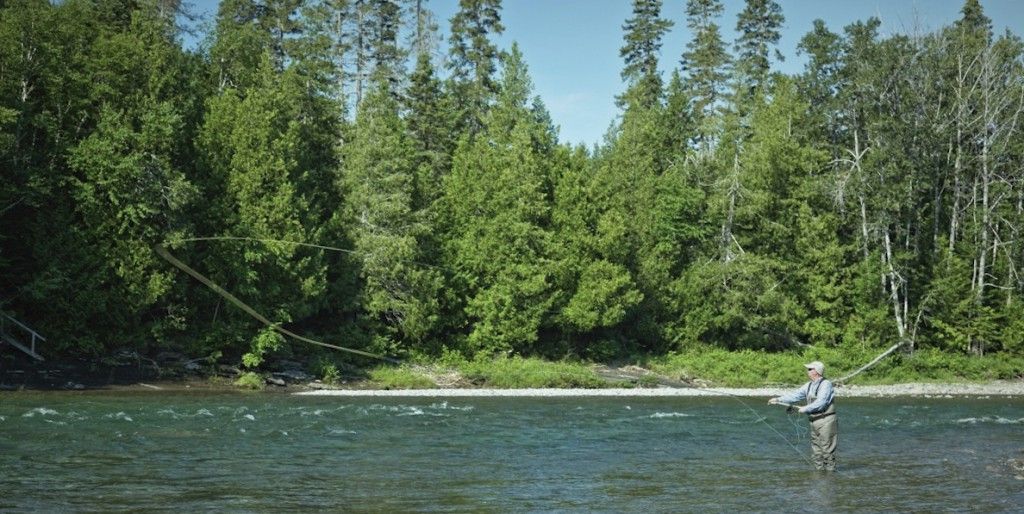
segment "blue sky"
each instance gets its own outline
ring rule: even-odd
[[[504,0],[501,15],[506,31],[497,41],[502,48],[510,48],[513,41],[518,43],[529,67],[536,91],[547,106],[564,142],[592,145],[600,141],[610,124],[619,114],[613,98],[624,90],[619,74],[622,67],[618,49],[622,46],[622,25],[631,14],[631,2],[627,0]],[[805,61],[795,53],[797,42],[811,29],[813,20],[821,18],[833,32],[840,32],[845,25],[874,15],[882,21],[882,35],[932,31],[958,18],[964,0],[778,0],[786,20],[779,45],[786,61],[774,64],[775,69],[789,73],[800,72]],[[685,0],[663,0],[662,15],[676,23],[662,43],[661,67],[665,77],[675,68],[691,35],[685,24]],[[980,0],[985,12],[992,19],[995,31],[1001,33],[1008,28],[1018,35],[1024,35],[1024,0]],[[743,8],[744,0],[724,0],[725,11],[718,22],[731,49],[737,15]],[[435,12],[442,32],[447,33],[449,20],[457,10],[459,0],[429,0],[427,6]],[[218,0],[193,0],[197,11],[213,18]]]

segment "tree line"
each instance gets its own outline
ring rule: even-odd
[[[273,322],[345,346],[399,357],[497,354],[604,360],[628,355],[658,354],[706,345],[778,351],[810,345],[880,348],[899,342],[956,353],[1024,352],[1024,240],[1024,45],[1016,33],[995,33],[978,0],[966,0],[957,21],[931,33],[881,36],[877,18],[855,22],[835,33],[818,19],[798,44],[808,63],[800,74],[773,72],[784,13],[773,0],[747,0],[735,23],[737,40],[724,41],[721,0],[676,1],[692,37],[683,48],[662,48],[662,37],[673,28],[660,0],[635,0],[623,27],[621,115],[594,148],[563,144],[516,45],[500,49],[495,40],[503,31],[500,0],[460,0],[445,42],[426,0],[222,0],[212,27],[195,51],[183,48],[183,34],[194,27],[181,0],[5,0],[0,12],[0,309],[46,334],[49,354],[87,358],[127,347],[149,355],[162,349],[240,360],[255,369],[269,352],[314,353],[314,348],[286,340],[161,259],[152,250],[159,243]],[[667,78],[658,70],[661,55],[676,57]]]

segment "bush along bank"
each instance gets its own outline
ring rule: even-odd
[[[705,346],[655,357],[642,356],[612,364],[569,360],[553,361],[538,358],[477,356],[473,359],[451,354],[432,359],[421,357],[409,359],[400,364],[359,365],[322,355],[307,361],[283,358],[269,359],[255,370],[221,363],[215,356],[192,358],[165,352],[151,358],[128,352],[90,361],[38,364],[7,359],[0,375],[0,389],[83,389],[148,382],[174,382],[205,381],[214,387],[248,390],[328,389],[337,388],[382,389],[486,388],[499,389],[564,388],[588,389],[616,387],[767,387],[796,385],[806,380],[802,364],[817,359],[827,363],[827,376],[833,381],[861,367],[879,353],[878,349],[844,350],[811,347],[800,352],[730,351]],[[953,355],[927,349],[913,352],[896,352],[847,382],[856,385],[884,385],[915,382],[950,383],[1024,379],[1024,357],[1002,354],[979,356]]]

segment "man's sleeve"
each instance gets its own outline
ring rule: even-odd
[[[804,386],[792,393],[786,395],[780,396],[778,400],[780,403],[791,404],[804,400],[807,396],[808,385]]]
[[[833,397],[833,387],[830,381],[824,379],[818,391],[818,395],[814,401],[802,410],[806,413],[812,414],[824,411],[831,402]]]

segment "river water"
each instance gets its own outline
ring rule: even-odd
[[[1013,468],[1024,463],[1024,399],[839,399],[840,471],[832,475],[812,471],[809,461],[807,420],[756,398],[324,398],[269,394],[185,393],[22,392],[0,394],[0,512],[130,511],[297,512],[673,512],[744,511],[785,512],[916,511],[1020,512],[1024,506],[1024,475]]]

